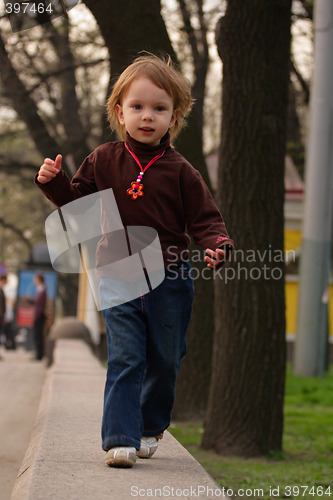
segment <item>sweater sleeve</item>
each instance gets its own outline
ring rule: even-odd
[[[85,159],[71,181],[63,170],[60,171],[54,179],[45,184],[39,183],[37,179],[38,175],[37,173],[34,180],[37,187],[43,192],[46,197],[58,207],[63,206],[68,203],[83,196],[96,192],[97,190],[95,182],[95,169],[96,155],[94,151]]]
[[[193,237],[195,243],[207,248],[214,250],[218,248],[226,247],[228,257],[235,244],[229,236],[221,214],[208,188],[199,172],[193,167],[187,163],[183,167],[181,174],[181,189],[186,223],[189,234]]]

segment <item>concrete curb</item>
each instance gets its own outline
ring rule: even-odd
[[[56,344],[54,362],[48,373],[44,386],[38,415],[30,443],[12,493],[11,500],[128,500],[133,498],[172,497],[185,499],[198,498],[225,498],[221,489],[196,460],[167,432],[155,455],[149,460],[139,459],[133,469],[118,469],[107,467],[104,463],[104,454],[100,444],[100,427],[105,376],[105,371],[86,344],[81,340],[59,339]]]
[[[3,352],[3,359],[0,363],[0,449],[0,500],[9,500],[26,451],[31,438],[31,434],[36,418],[47,371],[44,363],[31,360],[33,353],[19,347],[15,350],[7,350]]]

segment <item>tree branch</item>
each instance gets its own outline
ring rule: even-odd
[[[301,73],[297,67],[292,57],[291,58],[291,69],[295,75],[301,86],[305,96],[304,101],[307,105],[309,103],[310,97],[310,89],[308,84],[303,77]]]
[[[22,121],[24,121],[37,148],[43,156],[56,156],[60,148],[54,138],[50,135],[38,113],[38,109],[35,103],[29,95],[23,83],[20,79],[13,66],[6,50],[4,42],[0,33],[0,59],[1,77],[5,94],[11,101],[13,107]]]
[[[29,162],[21,162],[15,159],[8,158],[8,157],[2,154],[0,154],[0,168],[1,172],[4,172],[17,175],[22,169],[25,169],[30,170],[34,172],[37,172],[37,165]]]
[[[54,70],[54,71],[46,73],[42,73],[37,71],[31,76],[36,76],[41,80],[38,83],[26,90],[29,95],[30,94],[40,87],[41,84],[46,82],[49,78],[56,77],[67,71],[73,71],[79,68],[89,67],[94,66],[100,64],[104,62],[109,62],[109,58],[101,58],[94,61],[90,61],[77,63],[74,63],[70,65],[64,65],[60,68]]]
[[[196,101],[194,108],[200,129],[202,131],[204,123],[204,114],[203,110],[204,106],[205,89],[207,73],[209,64],[209,52],[207,38],[207,30],[206,23],[203,11],[203,0],[196,0],[197,13],[200,27],[199,30],[194,30],[191,21],[191,16],[185,0],[178,0],[179,5],[184,25],[184,29],[187,34],[188,39],[191,49],[194,67],[195,79],[192,89],[193,95]]]
[[[187,34],[192,53],[194,63],[200,58],[198,47],[195,31],[192,25],[191,21],[191,17],[189,11],[185,2],[185,0],[178,0],[179,5],[184,25],[184,29]]]
[[[29,254],[33,253],[32,252],[33,247],[30,241],[24,236],[24,232],[18,228],[14,225],[6,221],[1,217],[0,218],[0,226],[11,231],[18,236],[27,247],[29,250]]]
[[[201,34],[200,41],[202,45],[202,58],[207,64],[208,66],[209,58],[209,51],[207,39],[207,29],[204,12],[203,11],[203,0],[196,0],[198,10],[198,14],[200,27],[200,32]]]

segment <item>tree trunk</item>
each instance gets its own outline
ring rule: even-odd
[[[230,265],[224,269],[224,279],[216,279],[215,324],[212,377],[202,447],[214,449],[221,454],[249,457],[281,450],[283,426],[283,406],[285,371],[285,323],[283,237],[284,168],[288,93],[291,0],[229,0],[225,17],[220,20],[217,30],[217,44],[223,63],[223,96],[222,111],[223,119],[219,171],[219,197],[226,222],[237,249]]]
[[[130,63],[139,52],[144,50],[159,54],[170,54],[173,60],[177,60],[160,13],[160,0],[117,0],[102,2],[96,2],[92,0],[84,0],[96,19],[110,53],[112,80]],[[210,376],[212,347],[213,317],[213,289],[212,282],[199,279],[195,281],[196,295],[190,328],[187,335],[188,353],[183,361],[177,386],[175,407],[173,415],[176,419],[193,417],[202,413],[206,407]],[[192,113],[187,127],[177,140],[176,147],[201,173],[205,180],[209,183],[208,175],[204,159],[200,132],[194,115]]]
[[[209,50],[207,38],[207,25],[203,10],[203,0],[197,0],[191,3],[191,7],[188,4],[185,0],[178,0],[178,2],[184,25],[183,29],[185,30],[191,50],[194,69],[194,76],[195,78],[192,89],[192,93],[195,100],[194,111],[201,134],[203,133],[204,121],[204,105],[206,82],[209,64]],[[199,28],[195,30],[191,20],[191,9],[195,2],[199,24]]]
[[[292,81],[290,79],[289,86],[288,120],[287,135],[288,140],[287,145],[287,151],[293,161],[296,168],[302,179],[304,179],[304,168],[305,148],[302,137],[301,125],[299,117],[297,111],[297,92],[294,86]]]

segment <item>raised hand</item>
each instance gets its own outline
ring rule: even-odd
[[[55,178],[61,169],[62,161],[62,155],[58,154],[54,162],[52,159],[48,158],[44,159],[44,162],[40,168],[38,174],[37,181],[42,184],[45,184]]]

